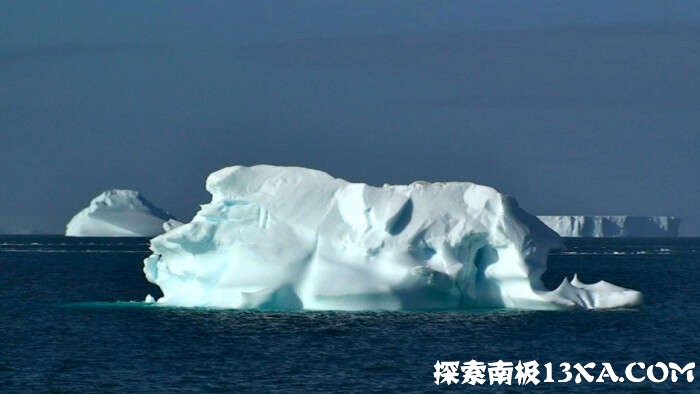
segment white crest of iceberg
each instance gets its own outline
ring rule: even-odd
[[[66,236],[90,236],[109,237],[113,236],[136,237],[151,237],[163,233],[165,228],[175,226],[177,222],[171,215],[157,207],[147,200],[136,191],[130,190],[115,189],[106,191],[94,198],[89,205],[73,217],[67,225]]]
[[[175,219],[170,219],[162,223],[162,228],[164,232],[166,232],[185,224]]]
[[[326,310],[370,310],[449,309],[481,307],[506,307],[530,309],[552,309],[572,307],[601,308],[632,306],[641,303],[641,293],[602,282],[591,285],[565,279],[557,290],[550,291],[544,287],[540,278],[545,269],[548,250],[561,246],[559,237],[536,218],[520,208],[515,200],[489,187],[463,182],[431,183],[417,182],[407,185],[375,187],[334,178],[324,172],[303,168],[260,165],[252,167],[234,166],[214,172],[208,177],[206,186],[213,200],[202,207],[191,221],[151,240],[152,255],[144,261],[144,271],[148,280],[160,287],[164,295],[157,303],[176,306]]]

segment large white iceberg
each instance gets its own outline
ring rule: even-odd
[[[537,216],[540,220],[560,235],[566,237],[677,237],[680,223],[680,218],[669,216],[628,216],[619,215],[615,216]]]
[[[261,165],[252,167],[234,166],[214,172],[208,177],[206,186],[213,200],[201,208],[192,221],[151,240],[152,255],[144,261],[144,271],[148,280],[160,287],[164,295],[157,302],[163,305],[247,308],[342,310],[450,309],[480,307],[503,307],[545,309],[568,307],[601,308],[632,306],[641,303],[641,293],[602,282],[591,285],[565,280],[554,292],[545,289],[539,277],[546,269],[547,250],[560,245],[558,236],[538,220],[520,208],[514,199],[486,186],[459,182],[437,183],[416,182],[409,185],[375,187],[334,178],[323,172],[310,169]]]
[[[108,190],[95,197],[88,206],[73,217],[67,225],[65,235],[69,236],[130,237],[152,237],[162,233],[175,226],[179,223],[168,213],[155,206],[134,190]]]

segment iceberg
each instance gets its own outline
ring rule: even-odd
[[[120,190],[116,189],[103,192],[92,200],[89,205],[73,217],[67,225],[65,235],[77,237],[86,236],[109,237],[151,237],[163,233],[165,229],[176,226],[177,221],[171,215],[157,207],[147,200],[136,191],[132,190]]]
[[[566,237],[677,237],[680,224],[680,218],[671,216],[628,216],[619,215],[615,216],[537,216],[541,221],[560,235]]]
[[[417,182],[406,185],[376,187],[335,178],[324,172],[303,168],[260,165],[251,167],[233,166],[211,173],[205,183],[213,199],[202,207],[191,221],[151,240],[152,255],[144,260],[144,272],[147,280],[159,286],[164,295],[157,300],[148,294],[147,300],[161,305],[247,309],[318,310],[421,310],[502,307],[529,309],[606,308],[633,306],[642,303],[642,293],[603,282],[587,285],[576,279],[563,281],[556,290],[546,290],[540,278],[545,269],[548,250],[561,246],[557,234],[519,207],[515,199],[488,187],[466,182],[427,183]]]

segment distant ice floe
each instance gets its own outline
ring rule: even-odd
[[[214,172],[207,179],[206,187],[212,196],[211,202],[203,206],[191,221],[151,240],[152,255],[143,262],[146,279],[162,288],[164,296],[157,300],[149,295],[146,301],[171,306],[311,310],[397,310],[502,307],[529,309],[608,308],[635,306],[642,302],[642,293],[603,282],[587,285],[576,279],[564,280],[556,290],[546,290],[540,278],[545,269],[548,250],[561,246],[557,234],[518,206],[516,200],[489,187],[467,182],[428,183],[419,181],[406,185],[375,187],[360,183],[351,183],[312,169],[261,165],[252,167],[234,166]]]
[[[568,237],[677,237],[680,224],[680,218],[671,216],[627,216],[619,215],[617,216],[537,216],[540,220],[555,231],[561,236]]]

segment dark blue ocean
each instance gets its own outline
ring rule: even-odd
[[[679,382],[651,383],[541,383],[537,386],[503,386],[435,385],[433,374],[435,361],[535,361],[555,364],[554,380],[564,377],[556,367],[561,363],[611,362],[620,376],[629,362],[700,363],[700,239],[567,239],[567,250],[551,254],[545,281],[551,288],[576,271],[585,283],[602,279],[644,292],[645,304],[639,308],[622,310],[545,312],[488,310],[454,312],[292,313],[166,308],[141,304],[146,294],[160,295],[158,288],[144,281],[141,262],[148,254],[148,239],[71,238],[48,236],[0,236],[0,392],[233,392],[469,392],[624,392],[643,393],[700,391],[700,380],[688,384],[682,375]]]

